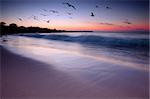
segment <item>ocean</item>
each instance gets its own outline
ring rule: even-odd
[[[3,43],[8,43],[6,47],[13,47],[9,49],[12,49],[17,50],[17,53],[19,52],[28,56],[27,52],[32,52],[28,54],[33,54],[34,56],[34,50],[33,52],[29,51],[25,52],[23,51],[26,49],[26,45],[28,47],[36,47],[53,49],[62,51],[66,51],[66,53],[77,53],[84,56],[84,55],[95,58],[104,57],[105,57],[107,62],[109,59],[116,60],[120,61],[124,63],[125,62],[139,64],[143,67],[147,66],[149,62],[149,38],[148,34],[124,33],[105,33],[91,32],[83,33],[78,32],[76,33],[40,33],[32,34],[28,33],[17,35],[10,36],[6,37],[12,42],[5,42]],[[41,56],[44,56],[45,52],[40,53],[44,55]],[[37,49],[35,52],[39,51]],[[20,48],[23,47],[22,49]]]
[[[93,97],[94,95],[98,96],[107,97],[138,97],[146,99],[142,97],[148,97],[149,67],[149,36],[147,32],[147,34],[133,33],[112,33],[90,32],[76,32],[72,33],[66,32],[68,33],[27,33],[14,35],[10,35],[6,37],[2,37],[2,39],[7,39],[7,41],[0,44],[10,51],[16,54],[42,62],[48,64],[52,64],[53,68],[59,71],[67,74],[71,76],[73,80],[77,81],[78,84],[70,83],[66,83],[63,80],[61,87],[69,93],[74,92],[78,96],[79,94],[84,97],[89,96]],[[88,95],[87,91],[91,92]]]

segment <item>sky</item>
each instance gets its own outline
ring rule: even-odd
[[[149,0],[1,0],[1,6],[0,4],[1,9],[0,20],[6,22],[7,24],[14,23],[15,23],[20,26],[35,26],[53,29],[68,30],[83,30],[104,31],[149,31]],[[70,7],[65,3],[68,3],[74,6],[75,8],[71,7],[70,5]],[[94,16],[92,16],[91,12],[92,12]],[[53,12],[53,11],[53,10],[57,12]]]

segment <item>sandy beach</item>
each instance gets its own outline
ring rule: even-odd
[[[148,99],[148,72],[124,70],[129,74],[117,76],[112,76],[103,78],[102,74],[100,73],[94,77],[93,75],[93,77],[94,81],[89,82],[80,78],[81,77],[75,78],[73,77],[64,72],[58,71],[48,64],[43,63],[30,59],[14,54],[3,48],[1,48],[2,66],[2,99],[113,99]]]
[[[65,96],[67,93],[68,92],[62,90],[63,86],[62,84],[65,80],[65,82],[70,83],[72,82],[71,78],[67,75],[60,72],[58,72],[52,68],[48,65],[37,61],[16,55],[3,48],[1,48],[1,52],[2,60],[1,59],[2,65],[2,98],[5,99],[59,99],[59,96],[60,95],[62,95],[60,98],[61,99],[63,99],[63,95]],[[71,96],[69,93],[68,96]],[[60,85],[62,85],[62,89],[61,86]],[[58,92],[60,91],[61,93]]]

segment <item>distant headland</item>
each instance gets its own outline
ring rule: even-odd
[[[92,31],[70,31],[62,30],[52,29],[37,27],[29,26],[31,27],[20,26],[16,25],[18,24],[12,23],[8,25],[7,26],[5,22],[0,22],[0,31],[1,35],[15,34],[22,33],[52,33],[56,32],[54,33],[61,32],[94,32]]]

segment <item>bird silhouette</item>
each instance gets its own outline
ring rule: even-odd
[[[96,16],[92,13],[94,12],[91,12],[91,16],[93,17]]]
[[[58,11],[54,10],[49,10],[49,12],[56,13],[60,13]]]
[[[73,14],[68,12],[68,13],[66,14],[71,15]]]
[[[20,21],[22,21],[22,19],[20,18],[17,19]]]
[[[128,19],[125,19],[124,23],[128,24],[132,24],[131,21],[130,23]]]
[[[75,11],[76,9],[76,7],[66,2],[61,3],[64,4],[68,6],[68,7],[72,7]]]
[[[99,6],[97,5],[94,7],[99,8]]]
[[[38,20],[37,16],[33,16],[33,19],[38,21]]]
[[[130,22],[123,22],[127,24],[133,24]]]
[[[113,9],[111,7],[107,6],[106,5],[106,9]]]
[[[50,20],[45,21],[48,23],[50,23]]]

